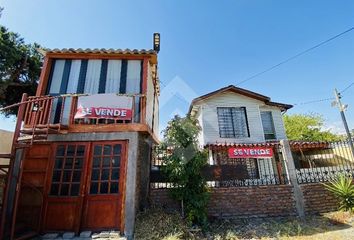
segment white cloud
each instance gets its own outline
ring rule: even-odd
[[[341,121],[334,121],[336,122],[327,123],[326,122],[322,128],[323,130],[327,130],[335,134],[344,134],[346,133],[344,127],[343,122]]]

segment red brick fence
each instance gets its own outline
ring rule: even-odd
[[[336,143],[327,143],[316,147],[322,148],[313,150],[314,146],[308,147],[307,145],[307,152],[298,148],[294,153],[294,143],[291,147],[288,141],[282,141],[274,147],[276,158],[269,164],[275,168],[274,175],[265,175],[261,173],[257,178],[251,179],[250,175],[240,178],[241,174],[234,166],[233,174],[229,173],[227,165],[217,166],[210,166],[205,173],[205,177],[209,183],[211,194],[208,209],[208,214],[212,217],[224,218],[233,217],[257,217],[280,216],[302,216],[311,214],[315,214],[332,211],[338,209],[338,201],[329,191],[325,189],[322,183],[331,179],[340,174],[354,175],[354,162],[349,153],[343,152],[346,148]],[[151,205],[163,207],[168,209],[179,210],[181,204],[169,198],[168,189],[173,186],[170,183],[155,181],[160,179],[152,174],[150,180],[151,180],[149,197]],[[299,165],[299,161],[302,164],[308,164],[310,167]],[[258,165],[269,172],[264,166]],[[237,162],[238,168],[242,162]],[[294,160],[293,155],[298,159]],[[301,153],[296,155],[297,151]],[[230,182],[234,184],[225,184]]]
[[[212,188],[208,210],[209,215],[212,217],[226,218],[231,217],[258,217],[281,216],[297,216],[293,186],[289,185],[266,185],[264,186],[230,187],[228,188]],[[319,183],[310,183],[300,185],[303,194],[303,198],[305,214],[314,214],[337,210],[337,200]],[[169,197],[168,189],[150,189],[150,203],[155,206],[159,206],[171,210],[179,210],[180,204]]]

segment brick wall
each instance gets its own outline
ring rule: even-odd
[[[208,209],[210,216],[221,217],[238,217],[255,216],[253,217],[278,216],[295,215],[296,213],[292,187],[289,185],[273,185],[271,186],[258,186],[246,187],[224,188],[213,188],[211,194]],[[170,210],[179,208],[179,204],[174,201],[169,197],[167,189],[151,189],[150,194],[150,200],[151,204],[164,207]]]
[[[338,201],[329,191],[325,189],[323,185],[319,183],[311,183],[307,184],[301,184],[300,187],[303,193],[304,199],[305,209],[305,213],[308,214],[314,214],[333,211],[338,209]]]
[[[219,217],[227,217],[236,216],[240,217],[247,216],[255,216],[259,217],[272,216],[277,216],[296,215],[295,202],[293,198],[293,188],[289,185],[270,185],[268,186],[237,187],[233,188],[216,188],[212,190],[209,206],[209,215]]]
[[[168,210],[180,210],[180,203],[174,200],[169,196],[168,189],[150,189],[149,197],[150,205],[154,206],[161,207]]]

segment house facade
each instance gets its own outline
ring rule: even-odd
[[[275,181],[282,173],[278,171],[276,161],[278,157],[274,147],[276,142],[282,139],[286,139],[285,129],[282,118],[282,114],[293,106],[286,104],[273,102],[269,97],[244,89],[231,85],[194,99],[190,105],[189,114],[193,117],[198,119],[202,130],[199,136],[199,145],[209,150],[209,165],[238,165],[243,166],[242,179],[246,181],[242,184],[247,184],[247,179],[259,179],[259,181]]]
[[[15,133],[15,145],[2,218],[4,236],[13,239],[34,234],[52,232],[69,232],[117,230],[129,237],[133,234],[135,215],[139,208],[146,205],[149,182],[149,169],[152,144],[158,143],[158,102],[159,90],[157,60],[158,45],[154,50],[87,49],[64,49],[44,50],[44,63],[36,96],[23,96],[19,111],[17,127]]]

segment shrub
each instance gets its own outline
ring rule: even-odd
[[[190,225],[197,224],[205,226],[207,222],[207,210],[206,210],[209,198],[209,193],[206,182],[202,176],[201,171],[207,162],[207,155],[205,151],[201,151],[198,147],[197,137],[201,129],[199,126],[198,121],[187,116],[183,118],[176,116],[169,122],[164,134],[164,144],[171,149],[171,154],[170,154],[164,158],[165,164],[162,169],[166,176],[169,182],[172,182],[174,187],[170,189],[171,196],[176,200],[181,201],[183,215],[186,216],[187,221]]]
[[[339,210],[350,211],[351,213],[354,209],[354,186],[352,182],[353,181],[352,177],[348,177],[344,175],[338,175],[337,179],[329,181],[329,183],[325,184],[324,183],[325,188],[334,194],[339,200]]]

